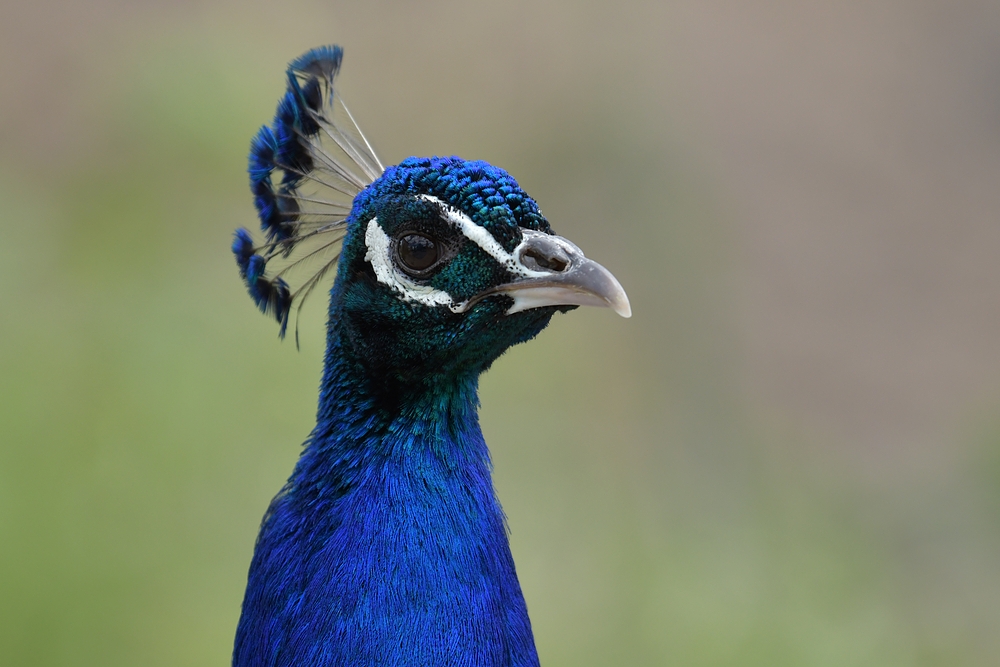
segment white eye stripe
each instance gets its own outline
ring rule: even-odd
[[[391,241],[374,216],[367,224],[365,231],[366,254],[364,259],[371,264],[377,280],[400,294],[404,301],[430,306],[447,306],[454,312],[466,311],[470,301],[459,302],[445,291],[417,283],[397,269],[391,257]],[[533,236],[549,236],[554,240],[562,241],[568,246],[573,246],[568,241],[539,232],[522,229],[523,242],[512,253],[508,253],[485,228],[477,224],[461,211],[430,195],[418,195],[419,198],[437,205],[443,218],[512,274],[522,278],[542,277],[550,275],[546,272],[529,269],[520,260],[522,246]]]
[[[521,277],[538,277],[546,274],[537,271],[533,271],[524,266],[519,259],[518,247],[513,253],[508,253],[485,228],[475,223],[466,214],[431,195],[417,195],[421,199],[436,204],[440,209],[441,215],[469,240],[474,243],[511,273]],[[528,230],[522,230],[522,234],[527,235],[535,233]]]

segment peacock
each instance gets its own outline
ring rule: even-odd
[[[288,481],[266,509],[254,550],[234,646],[233,667],[526,666],[539,664],[529,619],[510,550],[505,519],[492,485],[490,456],[478,422],[477,379],[508,347],[534,338],[556,314],[583,305],[608,306],[624,317],[632,315],[627,296],[614,276],[553,230],[537,205],[507,172],[488,163],[451,157],[410,158],[384,168],[333,85],[344,55],[337,45],[310,50],[287,67],[287,86],[271,125],[262,127],[251,142],[248,174],[263,237],[256,240],[247,229],[236,230],[232,250],[249,293],[259,309],[276,320],[283,338],[294,314],[297,342],[299,309],[313,290],[331,276],[326,347],[315,426]]]

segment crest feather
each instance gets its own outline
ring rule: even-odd
[[[293,305],[297,313],[310,293],[335,266],[354,197],[385,171],[333,85],[344,55],[340,46],[323,46],[310,51],[293,61],[286,70],[287,88],[279,102],[272,125],[262,127],[251,141],[248,170],[250,185],[265,241],[257,245],[247,229],[237,229],[232,249],[250,295],[261,311],[275,318],[280,324],[279,336],[284,337]]]

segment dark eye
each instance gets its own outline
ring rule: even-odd
[[[413,233],[400,237],[397,243],[397,255],[402,269],[408,273],[422,273],[434,265],[439,259],[441,255],[441,248],[438,242],[420,234]]]

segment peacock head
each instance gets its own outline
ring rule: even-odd
[[[349,222],[332,303],[340,312],[341,326],[368,364],[384,372],[481,371],[509,346],[530,339],[543,329],[555,312],[589,304],[610,306],[627,317],[630,313],[626,295],[609,271],[585,257],[575,245],[554,234],[535,203],[505,171],[486,163],[451,158],[411,158],[389,169],[357,197]]]
[[[332,86],[343,54],[338,47],[325,47],[311,52],[289,65],[287,90],[271,127],[263,127],[251,146],[250,181],[266,241],[256,246],[248,231],[238,229],[233,249],[251,295],[263,311],[277,317],[283,336],[294,302],[303,300],[334,266],[338,266],[330,301],[330,333],[342,349],[379,377],[410,381],[445,375],[479,373],[511,345],[531,339],[545,327],[554,313],[585,305],[608,306],[626,318],[631,314],[628,299],[616,278],[567,239],[555,235],[536,204],[505,171],[487,163],[456,158],[410,158],[384,169]],[[312,263],[315,267],[295,291],[285,276]]]

